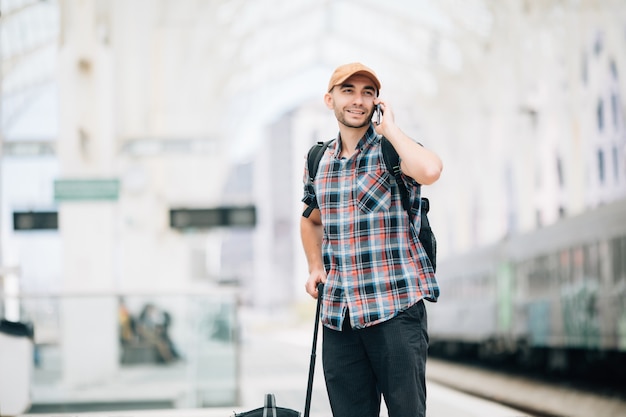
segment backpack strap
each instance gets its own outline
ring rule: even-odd
[[[383,156],[387,169],[393,174],[400,192],[403,207],[410,216],[411,203],[408,191],[401,177],[401,172],[399,156],[389,141],[384,136],[381,141]],[[433,271],[436,271],[436,250],[437,252],[436,240],[431,228],[429,220],[427,215],[430,208],[430,203],[427,197],[422,197],[420,206],[421,220],[421,225],[418,237],[426,252],[433,268]]]
[[[387,169],[394,177],[400,192],[402,204],[403,208],[408,212],[410,211],[411,205],[409,194],[401,175],[400,161],[398,153],[388,139],[383,136],[381,142],[383,157]]]
[[[310,182],[314,182],[315,177],[318,169],[319,164],[324,153],[327,148],[332,141],[333,140],[323,142],[319,141],[309,150],[307,158],[309,177]]]
[[[381,142],[383,157],[387,170],[394,176],[400,192],[402,204],[404,209],[409,212],[411,205],[409,194],[404,182],[401,177],[401,172],[399,156],[391,143],[383,135]],[[307,160],[309,176],[309,181],[313,183],[317,172],[320,161],[332,140],[324,141],[320,141],[310,148],[307,156]],[[318,206],[315,204],[308,206],[302,215],[308,218],[311,213]]]
[[[389,140],[383,136],[381,139],[381,143],[383,158],[386,168],[395,178],[400,194],[402,205],[406,212],[411,217],[410,213],[411,205],[410,196],[402,176],[399,155]],[[421,221],[421,226],[418,238],[423,245],[430,260],[434,270],[436,270],[436,241],[427,215],[430,208],[430,204],[428,198],[422,196],[420,205]],[[320,161],[332,140],[324,142],[320,141],[309,150],[307,157],[307,166],[309,174],[310,187],[314,181]],[[316,201],[312,201],[301,215],[308,218],[314,209],[318,208]]]
[[[313,184],[318,168],[319,164],[323,156],[325,151],[333,140],[324,141],[319,141],[314,145],[310,149],[307,155],[307,165],[309,176],[309,182]],[[309,217],[313,210],[317,208],[317,204],[315,201],[308,205],[308,206],[302,214],[305,219]]]

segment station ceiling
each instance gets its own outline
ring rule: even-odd
[[[219,80],[212,95],[238,97],[243,100],[256,94],[267,95],[268,85],[277,95],[290,96],[288,91],[306,89],[306,79],[324,83],[332,69],[339,64],[356,60],[362,61],[374,68],[385,82],[385,86],[408,93],[436,94],[440,75],[461,72],[474,49],[483,47],[488,41],[493,25],[493,2],[485,0],[216,0],[160,1],[132,0],[138,12],[149,10],[157,24],[178,27],[189,32],[187,36],[200,48],[209,49],[219,61],[211,69]],[[73,4],[62,0],[3,0],[1,38],[2,70],[2,131],[5,138],[25,136],[47,136],[46,130],[55,131],[54,108],[56,57],[63,9]],[[103,6],[120,9],[124,3],[94,0],[96,13]],[[293,91],[294,100],[306,95],[306,91]],[[38,130],[32,131],[32,118],[39,121]],[[283,106],[292,106],[288,99]]]

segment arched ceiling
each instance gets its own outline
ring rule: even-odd
[[[306,0],[302,1],[274,0],[251,1],[241,0],[221,1],[215,8],[215,24],[219,31],[222,62],[228,62],[224,87],[229,93],[252,89],[256,85],[272,83],[316,66],[333,68],[339,63],[355,60],[365,61],[382,74],[393,75],[402,69],[413,74],[412,78],[423,92],[431,93],[436,90],[437,73],[441,71],[456,72],[463,68],[464,49],[486,42],[491,30],[492,14],[484,0],[455,1],[451,0],[395,0],[382,2],[369,0]]]
[[[258,1],[229,0],[213,3],[210,12],[213,17],[208,24],[219,41],[215,51],[220,65],[213,69],[219,74],[218,96],[230,98],[231,108],[248,109],[247,124],[237,124],[238,110],[228,111],[225,117],[234,137],[244,142],[238,149],[248,149],[247,143],[258,143],[259,127],[305,101],[321,98],[331,71],[344,62],[361,61],[375,69],[383,82],[383,93],[393,92],[396,101],[412,102],[415,96],[431,96],[437,94],[440,76],[458,73],[463,70],[473,50],[483,48],[488,41],[493,23],[493,14],[489,4],[482,0],[393,0],[384,2],[369,0],[264,0]]]
[[[175,29],[176,33],[184,33],[175,48],[187,49],[192,63],[206,69],[215,81],[204,93],[235,107],[244,105],[255,110],[250,130],[308,98],[321,96],[331,70],[341,63],[359,60],[374,68],[384,82],[383,89],[406,95],[436,95],[440,75],[462,72],[472,51],[488,42],[493,23],[493,6],[511,3],[507,1],[475,0],[191,0],[143,0],[119,1],[93,0],[95,13],[119,17],[119,10],[133,10],[132,25],[135,20],[149,19],[156,25]],[[45,86],[54,83],[55,70],[53,52],[58,44],[60,9],[72,7],[72,1],[56,0],[3,0],[2,21],[2,126],[5,133],[18,123],[41,117],[42,113],[53,114],[54,109],[43,110],[28,104],[38,101],[38,96],[57,94]],[[55,101],[42,100],[44,107]],[[204,54],[203,60],[194,57]]]

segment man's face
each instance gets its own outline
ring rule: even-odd
[[[354,75],[346,80],[343,84],[335,86],[332,91],[325,96],[325,100],[328,107],[334,110],[335,115],[339,123],[351,128],[360,128],[369,125],[374,109],[374,101],[376,97],[376,88],[373,83],[368,77],[360,75]]]

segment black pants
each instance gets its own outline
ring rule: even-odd
[[[347,315],[341,332],[323,327],[323,368],[332,412],[334,417],[379,417],[382,393],[391,417],[425,417],[426,399],[425,371],[428,343],[426,310],[422,300],[409,309],[390,320],[368,328],[355,330],[351,329]]]

